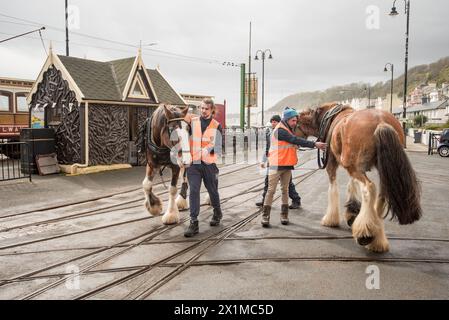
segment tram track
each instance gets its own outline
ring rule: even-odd
[[[202,249],[185,263],[171,272],[153,285],[149,289],[145,289],[143,293],[140,293],[132,298],[137,299],[152,293],[155,290],[181,273],[189,267],[189,262],[196,260],[212,246],[220,243],[227,237],[243,227],[260,215],[260,209],[254,211],[247,217],[223,229],[219,232],[199,241],[188,247],[143,268],[126,276],[108,283],[87,293],[74,298],[78,300],[88,298],[115,286],[144,274],[158,266],[185,254],[206,243],[205,248]],[[296,185],[308,178],[318,170],[318,169],[302,177],[296,184]],[[131,292],[125,299],[130,298],[134,292]],[[279,195],[274,198],[274,201],[282,197]],[[252,187],[248,189],[254,189]]]
[[[188,220],[188,217],[181,219],[180,223],[176,225],[171,225],[167,226],[163,225],[157,227],[136,237],[131,238],[114,245],[101,248],[93,252],[81,255],[62,262],[57,263],[46,267],[11,278],[6,280],[0,281],[0,287],[6,284],[22,279],[27,278],[34,275],[72,262],[81,259],[94,255],[96,255],[107,250],[112,249],[119,245],[125,245],[125,249],[129,250],[159,235],[163,232],[167,231],[183,223]],[[67,235],[67,234],[59,236],[31,241],[24,243],[7,246],[10,248],[43,241],[46,241],[62,237]],[[132,241],[149,234],[149,236],[135,244],[126,246],[127,242]],[[103,226],[100,227],[79,231],[75,234],[92,231],[92,229],[97,230],[101,228],[105,228],[110,226]],[[229,174],[255,166],[251,165],[226,173]],[[221,199],[223,204],[231,198],[238,196],[238,194]],[[257,184],[247,189],[249,191],[259,184]],[[116,256],[115,255],[105,258],[107,259],[111,259]],[[202,212],[210,210],[209,206]],[[102,264],[108,260],[101,260]],[[122,222],[119,224],[124,224],[129,222]],[[229,187],[233,185],[228,185],[225,187]],[[151,217],[141,219],[150,219]],[[262,179],[262,177],[259,178],[254,180]],[[96,265],[90,267],[92,268],[96,266]],[[3,249],[6,247],[0,248]]]
[[[134,244],[127,246],[120,251],[98,261],[81,269],[79,274],[83,274],[101,264],[111,260],[115,257],[124,253],[139,245],[148,241],[188,220],[189,216],[180,221],[180,223],[176,225],[164,226],[160,226],[160,231],[153,234]],[[74,275],[57,280],[57,281],[37,290],[22,297],[21,299],[32,299],[61,284]],[[173,255],[172,256],[172,260],[175,256],[181,255],[197,247],[209,238],[217,236],[214,234],[209,237],[182,250]],[[42,272],[39,270],[9,279],[2,283],[0,283],[0,286],[17,280],[26,278]],[[222,199],[221,203],[225,203],[229,200],[252,190],[259,185],[264,183],[263,178],[261,176],[262,182],[250,187],[246,190],[235,195],[227,197]],[[317,171],[315,170],[306,174],[307,177],[302,177],[298,183]],[[261,212],[258,210],[250,216],[254,218]],[[236,224],[234,224],[218,232],[220,234]],[[47,270],[51,269],[56,266],[51,266],[44,268]],[[57,264],[60,266],[68,263],[66,262],[62,262]],[[133,278],[139,275],[138,274],[129,275]],[[211,210],[208,208],[202,212],[204,217],[204,211]],[[128,241],[122,241],[120,244],[126,243]],[[78,259],[71,259],[70,263],[74,261]],[[101,251],[95,253],[106,251],[102,249]],[[127,281],[128,279],[123,279],[123,281]],[[235,204],[234,206],[241,205],[239,204]],[[277,196],[276,199],[280,197],[281,196]]]
[[[132,206],[122,207],[125,205],[139,202],[144,200],[144,197],[139,197],[139,198],[122,202],[104,207],[92,209],[61,217],[44,220],[5,228],[0,230],[0,234],[14,230],[23,229],[23,228],[40,226],[63,221],[68,220],[91,216],[100,214],[104,214],[112,212],[142,207],[141,204],[136,205]],[[220,177],[225,176],[248,168],[254,166],[254,164],[252,165],[246,166],[240,169],[233,170],[229,172],[223,173]],[[158,196],[163,196],[167,194],[166,189],[155,194]],[[220,186],[220,190],[231,186],[236,184],[232,184],[230,185]],[[12,248],[7,246],[5,247],[0,247],[0,250]],[[140,188],[136,190],[142,190]],[[205,194],[205,191],[201,192]],[[72,235],[71,233],[66,235]],[[41,212],[39,211],[34,213]]]
[[[111,198],[118,195],[122,195],[142,190],[141,186],[137,187],[139,188],[134,188],[107,194],[101,196],[83,200],[77,201],[51,206],[44,207],[37,209],[29,210],[17,213],[8,214],[0,216],[0,221],[4,219],[19,216],[36,213],[41,213],[47,211],[79,205],[85,204],[90,202],[94,202],[100,200]],[[255,165],[253,164],[243,167],[245,168],[240,168],[224,173],[219,176],[230,174]],[[165,182],[161,181],[154,184],[152,188],[159,186],[163,186]],[[230,164],[232,165],[227,165],[220,168],[221,169],[229,167],[236,165],[237,164]],[[102,209],[107,209],[115,207],[115,205],[104,207]]]

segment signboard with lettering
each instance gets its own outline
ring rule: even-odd
[[[258,80],[254,73],[252,73],[249,82],[248,75],[249,74],[246,74],[244,95],[245,99],[245,106],[248,107],[255,107],[257,106],[258,92]],[[248,88],[249,86],[250,98],[249,105],[248,102]]]
[[[27,125],[0,125],[0,136],[3,137],[19,136],[20,132],[21,129],[27,127]]]

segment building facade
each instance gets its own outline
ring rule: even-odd
[[[32,121],[43,117],[44,126],[55,129],[58,161],[63,164],[101,165],[130,163],[135,164],[144,164],[145,154],[137,155],[135,143],[139,127],[161,103],[180,106],[186,106],[185,102],[157,69],[146,69],[140,53],[136,57],[104,62],[57,55],[51,49],[46,61],[26,100],[31,108]]]

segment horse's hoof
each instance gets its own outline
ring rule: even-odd
[[[373,243],[374,237],[360,237],[358,238],[357,239],[357,243],[362,246],[364,246],[369,245],[372,241]]]
[[[356,216],[351,216],[347,221],[348,226],[351,227],[352,227],[353,224],[356,218]]]

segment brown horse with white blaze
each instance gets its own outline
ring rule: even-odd
[[[329,177],[328,204],[327,211],[320,224],[331,227],[339,226],[340,221],[338,187],[336,181],[336,171],[339,166],[344,167],[350,176],[350,180],[347,189],[347,197],[345,218],[352,231],[353,236],[359,244],[375,252],[385,252],[389,250],[389,244],[385,234],[383,221],[386,207],[392,213],[392,218],[397,218],[400,224],[410,224],[419,219],[422,213],[420,202],[420,186],[415,173],[404,150],[405,137],[400,122],[386,111],[371,109],[356,111],[349,106],[342,106],[335,103],[322,105],[315,110],[310,109],[300,113],[298,126],[305,135],[318,137],[323,122],[334,108],[339,108],[337,113],[332,118],[323,138],[328,144],[326,169]],[[379,193],[376,186],[365,174],[376,166],[380,179]]]
[[[160,105],[142,127],[139,133],[139,139],[141,146],[141,151],[145,150],[147,162],[146,167],[146,175],[142,184],[145,197],[144,204],[146,208],[151,215],[160,215],[162,211],[162,201],[153,192],[153,179],[159,168],[167,166],[171,168],[172,175],[169,193],[168,207],[162,218],[163,224],[175,224],[179,222],[179,210],[187,209],[187,202],[186,198],[187,188],[187,180],[184,174],[185,168],[191,164],[192,160],[190,152],[189,135],[190,125],[189,116],[187,115],[188,107],[180,108],[172,106]],[[181,194],[176,198],[177,192],[177,184],[179,176],[185,177],[182,184]]]

